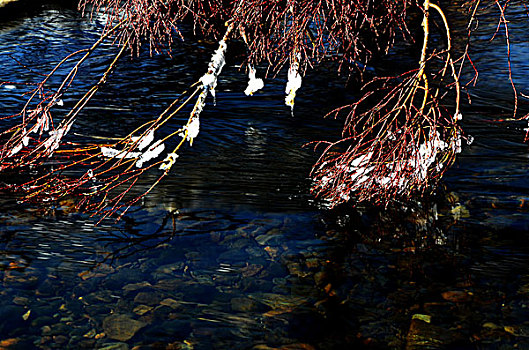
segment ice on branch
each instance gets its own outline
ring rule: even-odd
[[[163,162],[160,166],[159,169],[168,172],[175,162],[179,155],[175,153],[169,153],[166,157]]]
[[[200,129],[200,121],[198,116],[194,116],[188,124],[183,127],[184,132],[179,133],[179,136],[184,137],[186,137],[186,140],[189,141],[190,145],[192,146],[194,138],[198,136]]]
[[[50,118],[48,114],[48,113],[43,112],[37,119],[36,123],[30,131],[30,133],[35,133],[39,132],[40,136],[41,135],[43,131],[49,131],[49,124]]]
[[[199,79],[205,89],[209,90],[214,99],[215,97],[215,89],[217,85],[217,80],[225,64],[225,54],[227,47],[225,40],[220,40],[218,48],[213,55],[209,64],[208,68],[208,72]]]
[[[20,141],[17,145],[12,148],[8,154],[8,157],[10,157],[16,154],[21,151],[23,147],[23,143],[21,142]]]
[[[250,65],[248,65],[249,69],[249,73],[248,75],[249,79],[247,88],[244,92],[247,96],[251,96],[252,95],[256,92],[264,87],[264,83],[262,79],[260,78],[256,78],[256,70]]]
[[[127,150],[117,150],[113,148],[109,147],[101,147],[101,152],[104,157],[113,158],[117,158],[121,159],[123,158],[127,159],[132,158],[136,158],[140,157],[141,153],[142,152],[127,152]]]
[[[133,137],[131,139],[132,142],[137,144],[136,148],[141,151],[142,150],[149,146],[154,140],[154,129],[151,129],[146,135]]]
[[[72,125],[72,123],[66,123],[65,125],[49,132],[49,136],[47,140],[43,143],[43,146],[46,151],[46,154],[50,155],[58,148],[63,137],[67,134],[70,129]]]
[[[439,157],[450,147],[455,154],[461,151],[461,138],[459,134],[452,138],[448,143],[442,140],[440,134],[436,131],[431,131],[426,140],[418,145],[410,145],[410,152],[407,159],[396,159],[392,161],[382,160],[370,151],[356,157],[347,164],[337,164],[335,168],[329,171],[319,180],[318,187],[325,188],[332,188],[339,177],[348,178],[345,182],[339,185],[337,189],[340,195],[341,200],[348,201],[351,193],[367,190],[375,186],[397,193],[405,193],[415,186],[422,186],[429,178],[428,172],[433,170],[439,172],[443,168],[443,164]],[[323,169],[328,163],[323,163],[319,169]]]
[[[136,167],[138,168],[142,168],[144,163],[156,158],[164,151],[165,147],[165,146],[162,142],[162,140],[159,140],[151,145],[146,151],[141,154],[136,162]]]
[[[301,87],[302,81],[301,75],[298,73],[299,67],[299,63],[295,62],[291,64],[291,65],[288,71],[288,79],[285,91],[287,95],[285,98],[285,104],[293,110],[295,101],[296,94],[297,90]]]

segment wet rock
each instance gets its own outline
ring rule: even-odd
[[[27,311],[23,307],[12,305],[6,305],[4,306],[0,306],[0,335],[6,335],[11,334],[12,331],[19,327],[24,326],[25,322],[22,317]]]
[[[502,329],[504,328],[492,322],[487,322],[482,325],[483,328],[495,330]]]
[[[25,306],[29,304],[29,299],[25,297],[23,297],[17,296],[13,298],[13,304],[21,306]]]
[[[36,295],[41,296],[52,296],[56,295],[58,291],[62,288],[62,281],[60,281],[53,279],[47,278],[40,284],[36,292]]]
[[[185,265],[184,262],[176,262],[178,263],[174,263],[165,265],[158,267],[153,275],[167,274],[168,275],[174,274],[183,271]]]
[[[189,321],[183,320],[171,320],[167,321],[163,321],[162,323],[150,326],[144,330],[145,337],[146,337],[160,341],[165,343],[169,343],[175,339],[185,339],[189,334],[192,330]]]
[[[89,305],[85,306],[85,312],[90,315],[101,315],[108,314],[112,311],[112,307],[102,304],[98,304],[94,305]]]
[[[306,258],[305,264],[307,268],[312,269],[317,268],[320,264],[320,259],[316,258],[308,258],[307,260]]]
[[[279,350],[316,350],[316,348],[309,344],[303,343],[295,343],[293,344],[284,345],[280,347],[279,346]]]
[[[263,270],[263,265],[257,264],[248,264],[247,262],[247,265],[241,269],[242,276],[246,278],[247,277],[251,277],[256,275]]]
[[[262,246],[271,244],[274,245],[280,245],[283,239],[282,235],[274,233],[273,230],[272,230],[267,233],[262,235],[256,236],[255,239],[258,244]]]
[[[62,345],[68,342],[69,338],[64,335],[57,335],[52,338],[55,344],[56,343],[58,345]]]
[[[177,309],[179,306],[180,308],[181,303],[175,300],[170,298],[166,298],[160,302],[160,305],[169,307],[172,309]]]
[[[41,331],[43,336],[47,336],[51,334],[51,327],[46,325],[42,327],[41,326]]]
[[[505,326],[504,329],[507,333],[511,334],[517,337],[520,337],[529,338],[529,324],[523,324],[521,325]]]
[[[126,292],[130,292],[135,291],[152,286],[149,282],[145,281],[137,283],[129,284],[128,284],[122,287],[122,289]]]
[[[136,307],[133,310],[134,313],[141,316],[152,310],[155,307],[151,306],[144,305],[140,305]]]
[[[31,321],[31,326],[36,328],[40,328],[45,325],[48,325],[54,322],[54,320],[52,317],[48,316],[40,316]]]
[[[12,270],[5,272],[4,276],[3,281],[6,285],[12,288],[22,289],[29,290],[34,290],[37,286],[39,282],[40,278],[40,274],[36,271],[28,269],[22,272],[16,270]]]
[[[16,338],[9,338],[0,341],[0,349],[7,349],[13,346],[15,346],[18,342],[19,344],[20,339]]]
[[[91,293],[95,291],[99,288],[100,285],[98,280],[96,279],[88,279],[90,280],[83,281],[73,288],[73,296],[75,297],[84,296]]]
[[[63,323],[58,323],[49,327],[49,332],[46,332],[46,334],[44,334],[44,328],[43,331],[43,335],[52,335],[52,336],[69,334],[71,332],[72,328],[71,326]],[[47,327],[46,325],[42,328]],[[48,330],[48,328],[45,329]]]
[[[139,330],[145,326],[145,323],[135,320],[131,318],[126,315],[120,314],[122,315],[111,315],[107,317],[103,320],[103,328],[106,334],[109,338],[122,341],[126,341],[132,338],[137,332]]]
[[[248,312],[256,310],[258,306],[258,303],[254,300],[247,298],[241,297],[243,298],[237,297],[232,299],[231,300],[231,307],[233,311],[238,312]]]
[[[193,283],[189,283],[185,288],[185,300],[188,301],[201,303],[206,304],[210,304],[218,294],[216,288],[212,286],[208,285],[204,285]]]
[[[418,319],[412,319],[406,339],[406,350],[425,349],[444,349],[449,348],[452,346],[456,346],[463,342],[462,338],[459,334],[423,321]]]
[[[420,314],[415,314],[412,316],[412,320],[420,320],[427,323],[431,323],[431,317],[430,315]]]
[[[467,292],[461,291],[448,291],[442,293],[442,298],[446,300],[452,302],[460,303],[469,301],[471,297],[471,294]]]
[[[75,344],[77,348],[82,349],[94,349],[95,347],[96,340],[94,339],[84,339],[82,340],[81,340]]]
[[[328,279],[327,273],[323,271],[319,271],[314,274],[314,279],[315,283],[317,286],[321,286],[325,284]]]
[[[159,304],[162,298],[161,299],[161,294],[157,292],[140,292],[134,297],[134,302],[138,304],[142,304],[152,306]]]
[[[291,310],[307,302],[307,299],[302,297],[296,296],[286,295],[271,293],[252,293],[249,297],[254,300],[267,306],[273,309],[286,309]]]
[[[300,263],[295,262],[287,265],[288,270],[290,275],[300,277],[298,278],[303,278],[308,276],[309,274],[309,272],[303,270],[303,269]]]
[[[169,291],[173,291],[178,289],[181,288],[183,281],[180,279],[164,279],[159,281],[154,285],[155,290],[156,289],[157,289]]]
[[[248,279],[243,279],[241,282],[241,290],[249,292],[257,291],[261,291],[266,292],[273,290],[275,286],[273,282],[268,280],[263,279],[259,279],[252,278]]]
[[[168,306],[160,305],[155,308],[154,307],[153,314],[155,319],[160,320],[165,320],[169,318],[169,314],[174,310]]]
[[[86,338],[94,338],[97,333],[96,329],[91,329],[91,330],[84,334],[83,337]]]
[[[111,292],[107,290],[104,290],[100,291],[94,292],[84,297],[83,298],[84,302],[91,305],[94,305],[102,303],[110,303],[114,301]]]
[[[128,344],[119,342],[121,343],[106,343],[99,347],[99,350],[129,350],[129,348]]]
[[[139,283],[144,282],[146,277],[144,273],[140,269],[132,268],[117,268],[117,271],[113,274],[107,277],[106,280],[111,281],[116,284],[120,286],[120,289],[124,284]]]
[[[267,256],[267,254],[266,252],[262,250],[260,246],[256,246],[258,247],[247,247],[245,250],[245,251],[250,257],[255,258]]]
[[[219,255],[217,260],[220,262],[243,262],[248,260],[248,254],[245,250],[235,249],[231,249],[224,252]]]

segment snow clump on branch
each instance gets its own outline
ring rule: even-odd
[[[247,96],[251,96],[252,95],[256,92],[264,87],[264,83],[262,79],[260,78],[256,78],[256,71],[254,67],[250,65],[249,66],[249,71],[248,76],[249,78],[248,85],[244,92]]]
[[[285,91],[287,95],[285,98],[285,104],[291,107],[292,111],[294,107],[294,102],[296,95],[297,90],[301,87],[302,81],[301,75],[298,73],[299,67],[299,63],[295,62],[290,65],[288,72],[288,79]]]
[[[203,85],[204,89],[208,89],[214,99],[215,97],[215,89],[217,85],[217,80],[225,64],[225,53],[227,49],[227,45],[225,40],[220,40],[218,48],[213,55],[209,64],[208,68],[208,72],[201,77],[200,81]]]

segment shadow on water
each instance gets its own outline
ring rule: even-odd
[[[505,122],[510,92],[508,83],[487,79],[499,69],[496,55],[478,51],[482,79],[496,87],[496,97],[487,88],[472,91],[478,97],[465,111],[464,128],[476,141],[462,152],[438,193],[427,201],[381,209],[343,207],[331,212],[319,209],[308,194],[310,168],[316,156],[304,143],[337,136],[338,122],[320,118],[331,106],[347,96],[337,92],[346,80],[335,82],[324,68],[305,80],[293,118],[283,104],[283,80],[266,81],[266,90],[249,99],[242,94],[247,80],[236,66],[237,57],[230,57],[220,82],[216,106],[208,105],[202,116],[201,134],[192,147],[183,152],[173,173],[120,222],[106,220],[96,227],[94,219],[77,212],[69,201],[35,207],[22,206],[10,194],[2,194],[0,202],[0,347],[26,349],[30,348],[305,349],[384,348],[503,348],[528,346],[527,297],[529,290],[527,225],[528,191],[527,147],[523,142],[525,123]],[[113,75],[112,84],[105,86],[80,117],[72,131],[82,135],[122,135],[161,111],[176,95],[199,77],[213,50],[207,44],[186,42],[177,44],[172,58],[161,56],[123,62]],[[85,22],[69,8],[53,7],[5,23],[0,29],[2,80],[33,81],[36,77],[11,59],[10,55],[33,69],[43,69],[71,51],[90,45],[101,24]],[[115,48],[105,47],[102,54],[88,67],[73,94],[82,93],[101,70]],[[19,108],[22,86],[1,87],[0,109],[11,114]],[[183,123],[185,116],[168,124],[168,132]],[[482,18],[483,36],[489,35],[489,22]],[[64,96],[66,107],[74,98]]]

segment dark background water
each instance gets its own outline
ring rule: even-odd
[[[193,146],[183,151],[172,174],[120,222],[106,221],[95,227],[95,220],[74,211],[66,202],[54,207],[22,206],[7,192],[0,198],[0,345],[15,348],[64,348],[283,349],[405,348],[420,347],[421,338],[434,347],[487,348],[527,347],[529,275],[527,146],[523,143],[525,122],[512,121],[512,92],[507,80],[504,42],[501,37],[473,53],[480,72],[478,87],[472,90],[472,104],[464,106],[463,130],[476,138],[472,146],[466,146],[446,176],[437,197],[399,209],[360,208],[328,211],[317,205],[309,193],[309,172],[318,154],[303,145],[310,141],[338,138],[340,123],[321,116],[350,97],[343,90],[346,80],[321,67],[306,77],[297,98],[294,117],[283,103],[284,78],[267,79],[265,89],[249,99],[243,95],[247,79],[237,66],[237,55],[230,56],[219,83],[216,107],[209,103],[201,117],[201,131]],[[182,91],[203,74],[216,43],[189,41],[176,43],[172,58],[162,55],[123,60],[110,81],[94,98],[75,124],[72,133],[108,136],[125,135],[139,124],[156,116]],[[34,83],[39,77],[13,61],[13,57],[32,70],[47,70],[66,54],[91,45],[100,30],[100,21],[89,23],[68,6],[47,4],[13,19],[4,19],[0,26],[0,80]],[[522,12],[512,14],[513,60],[519,89],[525,92],[526,77],[527,21]],[[72,94],[64,97],[65,108],[71,105],[104,69],[115,50],[110,44],[85,69]],[[0,108],[5,116],[20,109],[22,85],[14,89],[0,87]],[[481,17],[477,38],[487,39],[495,32],[497,13],[492,9]],[[455,28],[464,14],[456,1],[448,9]],[[184,114],[167,125],[167,130],[178,128],[188,117]],[[431,322],[412,320],[427,316]]]

